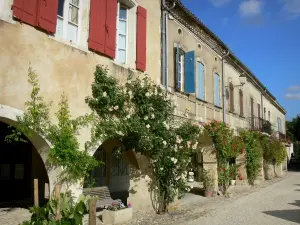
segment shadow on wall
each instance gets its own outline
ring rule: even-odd
[[[300,224],[300,209],[291,209],[287,210],[282,210],[266,211],[262,213],[264,213],[270,216],[276,217],[284,220]],[[290,203],[288,204],[296,206],[300,207],[300,200],[295,200],[295,202],[294,203]]]

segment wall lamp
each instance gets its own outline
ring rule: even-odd
[[[238,85],[233,85],[233,87],[241,87],[245,85],[246,83],[246,76],[243,74],[239,76],[239,78],[240,84]],[[228,88],[230,86],[228,85],[224,87]],[[232,79],[230,78],[229,77],[229,82],[232,82],[230,80]]]

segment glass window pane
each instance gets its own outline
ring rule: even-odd
[[[56,35],[59,37],[63,37],[63,20],[60,18],[58,18],[57,21],[56,31]]]
[[[64,0],[59,0],[58,5],[58,15],[62,17],[63,17],[64,4]]]
[[[71,0],[71,3],[77,6],[79,5],[79,0]]]
[[[68,26],[67,39],[73,42],[74,43],[78,42],[77,41],[77,32],[78,28],[77,26],[70,23],[68,23]]]
[[[125,65],[126,61],[126,51],[124,50],[120,50],[119,48],[118,53],[118,60],[120,63],[124,63]]]
[[[77,24],[78,24],[78,8],[71,5],[69,7],[69,21],[74,23]]]
[[[0,176],[0,180],[9,180],[11,175],[11,170],[10,172],[11,167],[10,169],[10,164],[3,164],[1,165],[0,163],[0,170],[1,172]]]
[[[119,12],[119,18],[125,20],[127,19],[127,9],[126,8],[121,6]]]
[[[127,22],[125,21],[121,21],[120,19],[119,24],[119,32],[120,34],[124,34],[124,36],[127,32]]]
[[[118,46],[118,48],[122,49],[126,49],[126,36],[122,35],[119,35]]]

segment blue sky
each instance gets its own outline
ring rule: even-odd
[[[247,65],[250,69],[272,93],[280,104],[287,110],[287,119],[290,119],[300,113],[300,13],[300,0],[182,0],[183,4],[187,7],[216,34],[223,40],[241,61]]]

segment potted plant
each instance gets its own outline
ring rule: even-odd
[[[132,206],[129,202],[126,207],[123,203],[112,203],[112,205],[108,207],[103,211],[102,218],[103,223],[108,224],[123,224],[126,222],[127,222],[132,219]]]
[[[233,186],[236,184],[236,178],[238,175],[238,166],[234,164],[232,165],[231,165],[229,169],[231,181],[230,179],[230,185]]]
[[[203,180],[204,192],[204,196],[207,197],[211,197],[213,195],[214,185],[214,181],[211,175],[205,170],[203,170],[203,174],[204,178]]]

